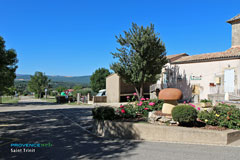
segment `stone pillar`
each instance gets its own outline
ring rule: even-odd
[[[225,101],[229,101],[229,93],[227,91],[225,94],[225,98],[224,99]]]
[[[77,93],[77,104],[80,104],[80,95],[81,97],[80,93]]]

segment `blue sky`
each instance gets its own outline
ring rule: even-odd
[[[32,74],[36,71],[44,72],[48,75],[54,75],[77,76],[90,75],[97,69],[101,67],[109,68],[109,66],[114,60],[110,52],[114,52],[118,46],[116,42],[115,35],[119,35],[130,28],[132,22],[145,26],[151,23],[155,25],[156,32],[160,33],[160,37],[166,45],[168,55],[176,54],[185,52],[190,55],[213,52],[223,51],[231,47],[231,25],[225,22],[240,13],[240,0],[129,0],[110,1],[103,0],[99,1],[87,0],[83,1],[79,0],[0,0],[0,12],[1,18],[0,31],[0,35],[5,39],[7,48],[13,48],[17,51],[19,60],[17,74]]]

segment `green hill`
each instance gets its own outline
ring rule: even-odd
[[[52,82],[64,82],[77,84],[88,85],[90,84],[90,76],[72,76],[74,77],[66,76],[55,76],[47,75],[49,79],[51,79]],[[15,81],[29,81],[30,79],[30,75],[21,74],[17,74]]]

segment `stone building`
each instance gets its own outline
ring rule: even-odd
[[[184,95],[183,100],[191,101],[198,101],[202,99],[209,99],[224,100],[225,95],[228,94],[230,99],[240,99],[240,14],[227,21],[232,27],[232,47],[222,52],[208,53],[190,56],[186,54],[182,54],[167,56],[169,63],[163,68],[161,77],[158,82],[150,87],[151,94],[151,98],[154,98],[154,92],[157,89],[170,88],[172,87],[181,89]]]
[[[128,96],[132,97],[134,92],[135,93],[136,92],[133,86],[130,85],[125,83],[124,82],[121,77],[120,77],[116,73],[112,74],[107,77],[106,78],[106,87],[107,103],[112,103],[125,102],[127,101],[126,97]],[[143,92],[144,90],[144,95],[145,97],[149,97],[149,85],[146,84],[144,87]]]

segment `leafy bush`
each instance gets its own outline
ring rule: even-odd
[[[92,109],[92,114],[94,119],[101,120],[113,120],[115,117],[115,111],[112,107],[104,106],[100,106],[102,107],[97,107]]]
[[[149,107],[151,108],[149,109],[154,110],[162,110],[162,107],[164,102],[162,100],[156,99],[151,99],[147,101],[149,102],[148,105],[151,101],[152,103],[153,101],[154,105]]]
[[[211,112],[213,111],[209,112],[207,111],[203,111],[199,113],[198,114],[198,118],[204,122],[209,125],[217,126],[218,124],[218,117],[216,116],[216,112]]]
[[[219,106],[214,107],[212,111],[208,112],[207,111],[201,112],[198,114],[198,118],[203,121],[207,124],[209,125],[225,127],[233,129],[240,129],[240,109],[236,108],[237,107],[233,105],[221,104],[217,105]]]
[[[119,117],[117,118],[134,118],[136,117],[138,112],[137,113],[137,108],[132,104],[128,104],[123,106],[122,104],[116,111],[116,115]]]
[[[203,99],[199,102],[205,103],[210,102],[212,103],[212,101],[207,99]]]
[[[172,111],[172,116],[174,120],[179,122],[180,125],[191,125],[195,122],[196,122],[198,111],[197,113],[196,109],[189,105],[179,105],[175,107],[174,107]]]
[[[162,109],[163,101],[157,99],[153,99],[149,100],[149,99],[142,98],[142,100],[140,101],[136,101],[134,105],[134,103],[129,103],[123,106],[122,104],[116,111],[116,114],[118,118],[129,118],[144,117],[148,117],[148,112],[151,111],[156,110],[160,110]]]

